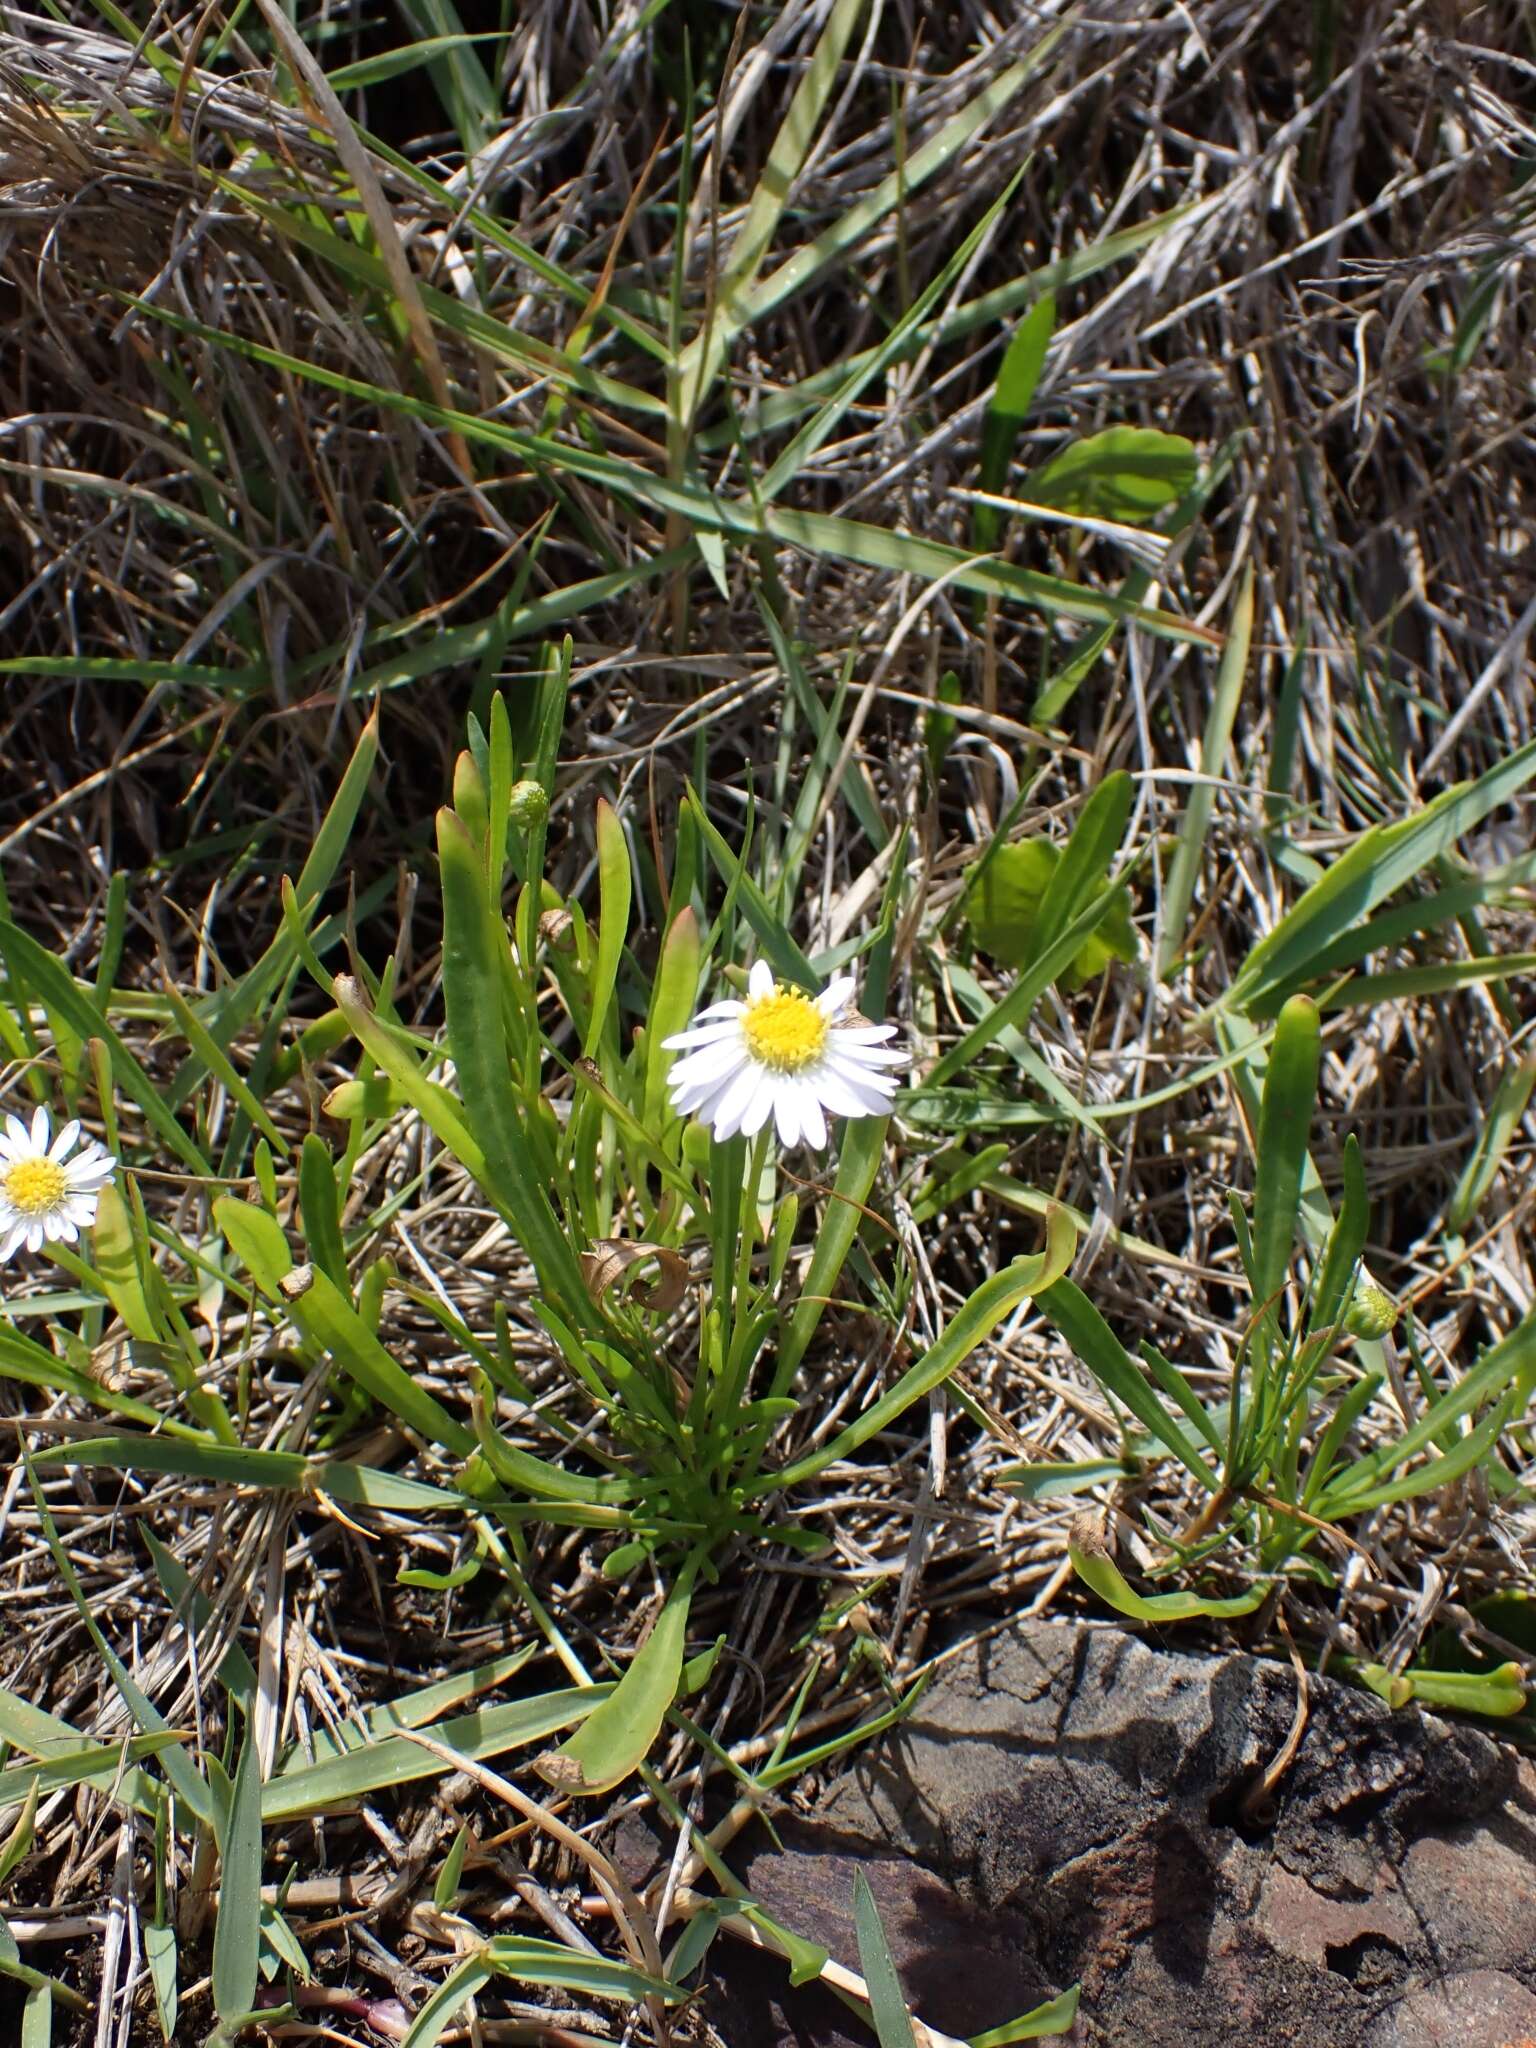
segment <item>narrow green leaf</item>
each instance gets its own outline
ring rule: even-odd
[[[483,865],[463,824],[451,810],[438,813],[438,837],[444,908],[442,975],[449,1042],[464,1102],[472,1104],[484,1189],[499,1208],[535,1265],[542,1286],[570,1316],[591,1321],[591,1310],[570,1241],[551,1208],[544,1181],[521,1125],[513,1092],[502,1005],[503,976],[498,953],[507,946],[505,929],[488,900]]]
[[[1310,886],[1272,932],[1253,947],[1217,1008],[1230,1006],[1257,1014],[1274,1005],[1287,990],[1311,977],[1315,959],[1475,827],[1492,810],[1512,799],[1536,773],[1536,743],[1533,739],[1477,778],[1448,790],[1411,816],[1369,829]]]
[[[1022,1300],[1049,1290],[1069,1266],[1076,1247],[1076,1233],[1064,1210],[1052,1203],[1046,1217],[1047,1242],[1040,1254],[1015,1260],[975,1290],[927,1352],[889,1390],[827,1444],[782,1471],[760,1478],[750,1491],[756,1496],[802,1483],[857,1449],[943,1382]]]
[[[1010,339],[983,423],[979,471],[979,488],[995,494],[1004,490],[1018,437],[1027,418],[1055,327],[1056,303],[1053,295],[1045,292],[1024,314]],[[995,548],[1001,529],[1001,515],[997,507],[978,505],[973,510],[973,535],[978,552]]]
[[[351,1296],[341,1229],[340,1207],[333,1160],[328,1146],[315,1132],[309,1132],[304,1136],[299,1165],[299,1191],[305,1247],[313,1263],[345,1294]]]
[[[1315,1105],[1321,1046],[1320,1024],[1316,1005],[1304,995],[1291,998],[1281,1011],[1265,1074],[1259,1123],[1252,1230],[1255,1292],[1261,1307],[1285,1287],[1296,1242],[1308,1138]]]
[[[1457,1233],[1465,1231],[1494,1183],[1503,1160],[1524,1116],[1536,1079],[1536,1059],[1516,1061],[1503,1072],[1488,1107],[1473,1150],[1462,1171],[1446,1211],[1446,1228]]]
[[[632,875],[628,843],[616,812],[606,799],[599,799],[596,808],[596,832],[599,884],[599,921],[596,952],[591,977],[591,1009],[584,1049],[589,1059],[597,1055],[609,1007],[616,1001],[618,974],[628,930],[632,892]]]
[[[1170,1417],[1096,1307],[1071,1280],[1060,1279],[1037,1295],[1038,1306],[1105,1390],[1142,1423],[1154,1439],[1189,1470],[1213,1494],[1219,1489],[1218,1477]]]
[[[341,1807],[352,1807],[382,1791],[444,1774],[454,1767],[412,1740],[396,1735],[385,1736],[323,1761],[281,1771],[268,1782],[263,1793],[263,1816],[268,1825]],[[616,1689],[606,1683],[588,1687],[571,1687],[485,1708],[433,1726],[434,1738],[457,1755],[475,1761],[486,1761],[516,1748],[527,1747],[593,1714]]]
[[[916,2039],[905,1997],[867,1878],[862,1870],[856,1870],[854,1881],[854,1922],[860,1965],[868,1995],[871,2016],[880,2048],[916,2048]]]
[[[389,1412],[440,1446],[465,1457],[477,1447],[474,1432],[454,1417],[392,1358],[349,1301],[324,1273],[313,1267],[296,1276],[281,1226],[261,1208],[226,1197],[213,1204],[215,1222],[267,1297],[282,1306],[299,1329]]]
[[[222,1844],[220,1898],[214,1925],[212,1963],[212,1993],[216,2011],[224,2021],[253,2010],[259,1975],[262,1846],[260,1762],[253,1731],[248,1724],[235,1773],[229,1821]]]
[[[1101,1544],[1076,1531],[1069,1543],[1069,1555],[1075,1572],[1101,1599],[1127,1617],[1142,1622],[1157,1624],[1200,1617],[1230,1618],[1253,1613],[1267,1596],[1268,1588],[1261,1585],[1240,1596],[1213,1599],[1183,1590],[1144,1598],[1131,1588]]]
[[[672,921],[663,940],[646,1024],[645,1073],[642,1120],[651,1132],[662,1132],[668,1120],[666,1079],[674,1054],[664,1050],[664,1039],[686,1028],[697,998],[702,962],[702,948],[698,923],[691,906],[685,904]]]
[[[162,1093],[118,1035],[92,994],[74,980],[66,968],[26,933],[0,917],[0,954],[19,987],[12,987],[13,999],[25,1000],[27,993],[59,1015],[82,1040],[97,1038],[105,1044],[117,1085],[140,1106],[151,1126],[174,1154],[197,1174],[209,1178],[212,1168],[162,1099]]]
[[[655,1741],[681,1681],[688,1615],[697,1559],[690,1556],[669,1593],[659,1616],[614,1690],[558,1751],[535,1760],[535,1769],[556,1789],[584,1797],[600,1795],[630,1776],[644,1760]]]

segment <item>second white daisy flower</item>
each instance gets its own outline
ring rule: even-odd
[[[74,1243],[81,1228],[94,1222],[100,1193],[111,1179],[118,1161],[94,1139],[81,1140],[81,1124],[71,1119],[53,1138],[48,1111],[38,1106],[29,1126],[15,1115],[6,1115],[0,1137],[0,1263],[10,1258],[23,1244],[35,1254],[47,1239]]]
[[[671,1070],[668,1083],[673,1109],[710,1124],[717,1139],[756,1134],[772,1116],[781,1144],[787,1147],[803,1140],[817,1150],[827,1145],[826,1112],[849,1117],[887,1114],[898,1082],[890,1069],[907,1064],[907,1054],[886,1045],[896,1027],[872,1024],[847,1013],[855,985],[850,977],[835,978],[818,997],[777,981],[761,959],[750,970],[746,1001],[723,1000],[700,1011],[689,1028],[662,1041],[666,1049],[687,1051]]]

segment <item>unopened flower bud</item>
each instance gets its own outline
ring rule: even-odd
[[[549,797],[542,784],[535,780],[525,779],[517,782],[509,792],[508,813],[511,823],[521,829],[536,828],[547,819],[549,811]]]
[[[1342,1326],[1346,1334],[1359,1339],[1378,1340],[1390,1334],[1399,1319],[1400,1311],[1396,1302],[1362,1265]]]

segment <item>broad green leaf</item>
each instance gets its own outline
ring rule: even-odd
[[[642,1122],[652,1132],[662,1132],[668,1120],[666,1079],[674,1054],[664,1050],[664,1039],[686,1028],[697,998],[702,962],[701,942],[697,919],[691,906],[685,905],[672,921],[663,940],[646,1024],[645,1073]]]
[[[992,1006],[985,1016],[935,1063],[924,1086],[931,1089],[941,1087],[1006,1030],[1023,1031],[1041,995],[1073,962],[1085,943],[1099,927],[1116,894],[1118,885],[1109,884],[1099,891],[1050,946],[1037,954],[1020,974],[1012,988]]]
[[[1075,442],[1023,480],[1018,493],[1025,500],[1070,513],[1131,525],[1146,524],[1189,492],[1195,482],[1197,466],[1194,446],[1187,438],[1153,429],[1116,426]]]
[[[978,945],[993,958],[1013,968],[1023,968],[1038,951],[1041,906],[1063,858],[1060,847],[1046,839],[1013,842],[999,848],[979,871],[977,884],[967,898],[966,912]],[[1091,934],[1061,977],[1068,987],[1078,987],[1103,972],[1113,958],[1131,963],[1138,956],[1128,888],[1121,886],[1109,897],[1098,929]]]
[[[751,1490],[756,1496],[802,1483],[854,1451],[948,1378],[1018,1303],[1049,1290],[1069,1266],[1076,1248],[1076,1233],[1064,1210],[1053,1203],[1046,1213],[1046,1248],[1032,1257],[1017,1258],[974,1291],[929,1350],[890,1389],[828,1443],[782,1471],[761,1478]]]
[[[691,1556],[668,1595],[659,1616],[613,1691],[559,1750],[535,1760],[535,1769],[557,1790],[583,1797],[597,1796],[625,1780],[641,1765],[656,1739],[681,1682],[688,1615],[697,1559]]]
[[[1075,1573],[1106,1603],[1133,1620],[1156,1624],[1201,1617],[1229,1618],[1253,1613],[1268,1595],[1268,1586],[1255,1587],[1245,1594],[1229,1598],[1211,1598],[1184,1591],[1145,1597],[1132,1590],[1102,1545],[1102,1538],[1094,1540],[1086,1530],[1075,1530],[1069,1544],[1069,1554]]]
[[[110,1182],[101,1191],[91,1237],[92,1266],[113,1307],[132,1336],[142,1342],[154,1345],[171,1341],[146,1292],[137,1257],[133,1224],[118,1185]]]

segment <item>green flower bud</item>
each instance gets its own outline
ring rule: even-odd
[[[1400,1313],[1397,1303],[1362,1265],[1342,1327],[1347,1335],[1361,1339],[1376,1340],[1387,1336],[1396,1326]]]
[[[516,783],[509,792],[508,812],[511,823],[521,829],[535,828],[544,822],[549,812],[549,797],[543,786],[537,780],[525,779]]]

